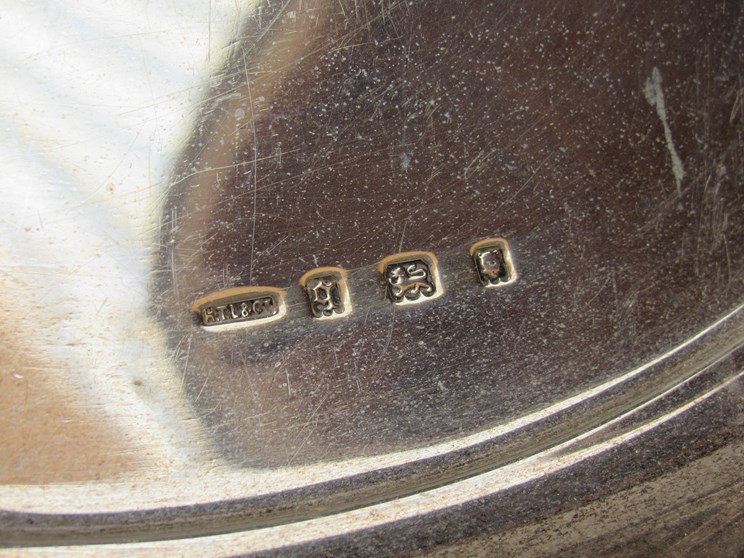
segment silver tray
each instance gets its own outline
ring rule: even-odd
[[[2,15],[2,223],[0,276],[6,311],[0,358],[0,545],[18,555],[50,552],[101,555],[469,555],[738,556],[744,549],[744,390],[744,147],[744,42],[742,5],[710,3],[293,1],[179,3],[144,1],[10,6]]]

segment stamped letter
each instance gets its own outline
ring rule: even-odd
[[[474,264],[480,280],[485,287],[496,287],[508,284],[514,282],[517,276],[514,268],[509,250],[507,241],[501,238],[492,238],[475,243],[470,249],[470,253],[473,258]]]

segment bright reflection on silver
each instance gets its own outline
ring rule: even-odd
[[[0,202],[0,290],[8,318],[0,342],[0,545],[47,545],[98,552],[228,555],[247,551],[414,552],[431,543],[420,532],[457,545],[494,536],[521,549],[518,537],[548,546],[547,532],[570,532],[578,546],[613,523],[570,531],[586,505],[627,497],[633,525],[686,525],[683,520],[639,519],[646,510],[729,509],[712,497],[741,482],[743,309],[741,55],[744,50],[732,4],[704,11],[693,2],[597,6],[586,0],[557,11],[537,5],[435,4],[360,1],[200,2],[87,1],[20,3],[4,7],[0,24]],[[645,506],[626,484],[637,480],[639,493],[663,487],[685,505]],[[545,528],[545,522],[576,511],[568,527]]]

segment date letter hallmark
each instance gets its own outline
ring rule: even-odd
[[[436,257],[430,252],[407,252],[388,257],[381,261],[378,267],[387,284],[387,296],[394,304],[412,304],[434,299],[440,296],[443,291],[439,277]]]
[[[517,276],[514,268],[509,250],[507,241],[501,238],[492,238],[475,243],[470,249],[470,253],[473,258],[478,276],[482,284],[486,287],[497,287],[511,283],[515,281]]]
[[[300,280],[300,284],[307,295],[312,316],[319,319],[332,319],[347,316],[351,311],[351,304],[346,279],[346,273],[343,269],[332,267],[325,267],[312,270],[303,275]]]
[[[262,324],[282,318],[286,313],[283,290],[266,287],[238,287],[214,293],[195,302],[192,306],[192,310],[200,316],[201,325],[205,328],[217,328],[221,330],[247,326],[258,323]]]

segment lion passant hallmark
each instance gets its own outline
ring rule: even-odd
[[[192,310],[197,314],[202,327],[214,331],[267,324],[283,318],[288,313],[285,290],[272,287],[236,287],[213,293],[197,300],[192,306]],[[434,300],[445,295],[445,289],[441,279],[437,257],[431,252],[419,251],[398,253],[384,258],[376,266],[380,279],[380,292],[393,306],[408,306]],[[320,321],[347,317],[353,311],[347,271],[338,267],[319,267],[304,274],[299,281],[307,302],[307,308],[311,317]],[[469,250],[475,275],[483,288],[500,287],[516,282],[517,275],[507,241],[499,236],[474,243]],[[478,285],[474,277],[473,284]]]
[[[442,295],[442,289],[438,273],[437,260],[433,253],[426,252],[406,252],[387,257],[377,265],[387,284],[386,291],[389,299],[396,304],[412,304],[434,299]]]

